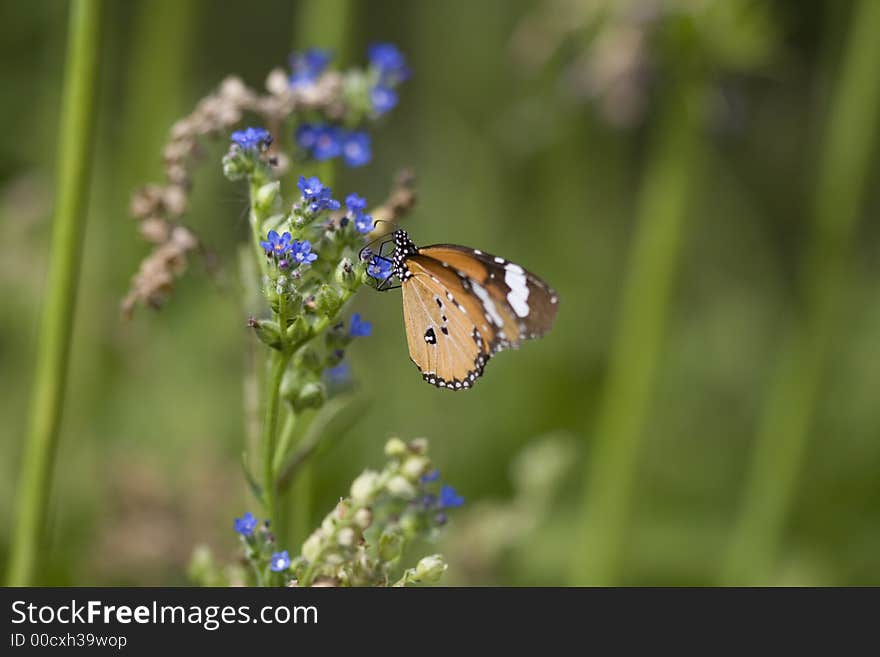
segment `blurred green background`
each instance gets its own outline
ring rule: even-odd
[[[245,191],[223,180],[218,162],[226,144],[209,145],[186,218],[221,256],[220,275],[192,266],[163,310],[120,321],[119,302],[146,249],[127,210],[132,188],[161,178],[161,149],[170,124],[233,72],[260,89],[270,68],[285,64],[292,44],[321,46],[336,38],[343,66],[364,62],[367,43],[391,40],[403,50],[414,71],[389,119],[375,130],[372,165],[338,172],[335,190],[382,199],[396,170],[410,166],[418,176],[419,203],[405,225],[418,244],[449,242],[471,245],[522,263],[557,287],[562,302],[556,327],[543,339],[495,358],[474,391],[451,395],[423,383],[407,356],[399,293],[360,293],[352,307],[373,322],[373,336],[354,345],[349,354],[368,406],[352,430],[316,461],[312,519],[322,518],[362,468],[382,464],[382,444],[391,435],[430,437],[435,462],[469,502],[453,519],[442,548],[451,563],[446,584],[880,584],[880,248],[876,102],[871,95],[880,67],[852,33],[877,13],[868,2],[478,0],[340,2],[348,22],[308,18],[310,5],[287,1],[138,0],[106,2],[97,143],[71,369],[52,496],[49,541],[40,551],[40,584],[182,584],[194,545],[207,542],[221,559],[235,558],[232,518],[255,506],[240,475],[244,357],[253,340],[235,292],[235,244],[247,236]],[[57,127],[69,7],[55,0],[1,2],[0,76],[6,100],[0,108],[0,364],[0,563],[5,565],[35,353],[53,204]],[[593,550],[614,556],[591,565]]]

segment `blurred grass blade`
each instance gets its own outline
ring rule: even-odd
[[[305,0],[300,3],[294,26],[294,47],[300,51],[313,47],[331,50],[338,65],[344,68],[351,53],[351,30],[354,14],[351,0]]]
[[[71,3],[68,41],[60,122],[57,180],[57,193],[45,303],[40,328],[37,359],[21,478],[19,484],[8,577],[10,585],[20,586],[33,584],[36,560],[40,552],[47,512],[52,471],[64,398],[71,335],[79,274],[92,160],[92,150],[95,122],[101,29],[102,0],[76,0]]]
[[[804,272],[806,306],[803,320],[792,328],[792,334],[782,352],[759,424],[757,442],[747,479],[739,517],[721,580],[727,585],[766,584],[793,498],[809,432],[819,395],[824,369],[832,344],[847,271],[848,249],[867,180],[880,112],[880,38],[880,1],[864,0],[854,6],[850,31],[832,103],[813,202],[813,232]]]
[[[658,123],[637,209],[637,232],[622,292],[616,333],[594,434],[594,450],[588,472],[577,553],[574,557],[574,585],[609,585],[618,582],[619,565],[637,464],[639,445],[650,404],[652,387],[670,305],[688,207],[701,165],[700,151],[706,99],[703,87],[696,77],[672,83],[666,91],[665,105]]]

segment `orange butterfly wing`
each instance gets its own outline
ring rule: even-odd
[[[454,390],[470,388],[481,374],[490,355],[495,335],[490,324],[480,322],[483,315],[481,304],[465,289],[466,283],[451,270],[438,269],[424,256],[415,255],[407,258],[407,267],[412,276],[401,286],[405,325],[410,355],[425,380],[439,387]]]
[[[496,310],[498,315],[504,317],[504,339],[499,342],[501,348],[508,346],[516,347],[522,340],[540,337],[552,327],[558,310],[558,295],[547,283],[522,267],[497,256],[477,250],[450,244],[438,244],[419,249],[419,254],[433,258],[446,268],[451,268],[474,283],[474,292],[483,296],[481,290],[487,291],[492,303],[484,302],[488,310]]]

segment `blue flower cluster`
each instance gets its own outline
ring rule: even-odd
[[[309,123],[299,126],[295,133],[295,139],[298,146],[306,151],[316,160],[321,161],[341,156],[346,164],[351,167],[359,167],[370,163],[372,154],[370,137],[368,133],[361,131],[350,131],[334,125]]]
[[[266,129],[259,127],[249,127],[243,130],[234,131],[230,136],[231,141],[245,151],[254,151],[261,150],[268,147],[272,142],[271,134]]]
[[[377,43],[371,45],[368,50],[368,56],[372,70],[376,73],[376,84],[370,89],[370,99],[373,110],[377,116],[383,115],[395,107],[398,101],[398,97],[395,87],[410,77],[410,71],[401,52],[393,44],[385,43]]]
[[[345,128],[335,124],[319,121],[300,124],[296,130],[294,137],[298,146],[314,159],[320,161],[341,157],[348,166],[359,167],[369,163],[372,156],[371,140],[368,132]],[[403,55],[392,43],[375,43],[368,48],[369,69],[367,86],[352,83],[355,94],[368,94],[363,100],[363,105],[373,117],[381,116],[395,107],[399,101],[396,87],[409,78],[411,73]],[[312,49],[291,55],[290,60],[292,72],[289,82],[294,88],[314,84],[326,70],[331,58],[330,53],[319,49]],[[346,117],[346,122],[349,126],[358,124],[363,116],[357,113]],[[349,76],[345,79],[358,80],[359,76]]]
[[[420,477],[420,483],[424,491],[418,503],[421,508],[434,514],[434,522],[440,526],[447,522],[446,510],[463,506],[465,502],[464,497],[459,494],[454,487],[448,484],[442,484],[438,494],[429,491],[434,487],[430,485],[440,481],[440,470],[434,470]]]
[[[356,194],[349,194],[345,201],[347,209],[346,217],[353,222],[357,231],[362,234],[367,234],[373,230],[373,222],[372,217],[364,212],[367,206],[366,199]]]
[[[326,69],[332,57],[329,51],[323,49],[313,48],[301,53],[293,53],[289,59],[292,72],[290,79],[290,83],[292,87],[300,87],[314,84]]]
[[[325,210],[336,211],[341,207],[339,202],[331,197],[332,192],[331,188],[325,185],[316,177],[308,177],[300,176],[298,183],[298,187],[302,195],[302,201],[305,208],[312,214]]]
[[[268,256],[276,261],[280,269],[285,269],[295,266],[309,264],[317,260],[318,255],[311,252],[312,244],[307,240],[294,240],[288,231],[280,235],[276,230],[270,230],[265,241],[259,243]]]
[[[251,545],[255,545],[254,540],[254,533],[258,525],[258,520],[252,513],[247,512],[240,518],[234,518],[234,530]],[[283,572],[288,570],[291,565],[291,561],[288,551],[284,550],[279,552],[273,552],[269,558],[269,567],[272,572]],[[274,538],[268,531],[268,521],[266,521],[264,530],[261,535],[265,541],[264,545],[269,545],[274,542]]]

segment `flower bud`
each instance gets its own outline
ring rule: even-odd
[[[336,272],[336,281],[347,290],[353,290],[357,288],[359,284],[358,276],[354,266],[349,258],[343,258],[337,267]]]
[[[323,542],[323,533],[319,530],[315,530],[305,541],[302,547],[302,555],[311,563],[315,563],[320,556]]]
[[[376,471],[366,470],[361,475],[356,478],[351,487],[351,497],[356,503],[367,504],[371,503],[378,492],[379,488],[379,475]]]
[[[396,475],[390,479],[386,485],[386,489],[393,495],[401,497],[411,497],[415,495],[415,489],[411,483],[404,477],[400,475]]]
[[[362,529],[367,529],[372,523],[372,516],[373,518],[372,510],[368,507],[358,509],[355,513],[353,520],[355,524]]]
[[[252,317],[248,322],[248,326],[254,329],[257,336],[262,342],[275,349],[281,349],[281,339],[280,328],[277,322],[269,320],[258,320]]]
[[[322,406],[326,399],[326,389],[323,383],[319,381],[308,381],[302,385],[292,402],[296,413],[311,408],[318,408]]]
[[[403,533],[399,526],[395,525],[389,525],[382,533],[379,540],[379,556],[382,561],[389,562],[393,561],[401,555],[403,547],[404,539]]]
[[[353,529],[349,527],[342,527],[337,533],[337,541],[340,546],[345,547],[350,547],[354,543],[355,537],[355,533]]]
[[[252,171],[253,167],[249,159],[236,149],[223,156],[222,161],[222,170],[225,177],[231,181],[236,181],[245,177]]]
[[[322,360],[318,353],[314,349],[306,348],[301,351],[298,357],[298,364],[301,369],[316,372],[322,370]]]
[[[257,190],[253,202],[253,207],[258,216],[265,216],[271,213],[275,207],[280,196],[280,181],[275,181],[263,185]]]
[[[405,513],[399,518],[399,523],[404,533],[404,535],[411,538],[416,536],[421,528],[421,523],[419,517],[413,513]]]
[[[384,450],[387,457],[397,457],[406,455],[407,449],[406,444],[399,438],[392,438],[386,442]]]
[[[309,327],[307,322],[303,316],[299,315],[288,327],[286,333],[286,337],[289,342],[299,342],[307,336],[309,331]]]
[[[316,308],[318,312],[326,316],[331,317],[337,313],[342,304],[342,300],[338,291],[329,285],[323,283],[316,294]]]
[[[401,471],[405,477],[412,481],[416,481],[425,473],[429,466],[429,462],[427,458],[420,456],[411,456],[405,460],[401,468]]]
[[[428,447],[428,440],[425,438],[417,438],[412,440],[408,444],[408,449],[413,453],[422,455],[427,453]]]
[[[433,583],[437,582],[448,567],[442,556],[438,554],[423,557],[418,563],[415,569],[415,576],[420,582],[427,583]]]
[[[344,563],[344,558],[340,554],[335,552],[332,552],[324,555],[324,560],[326,564],[332,567],[338,566]]]

